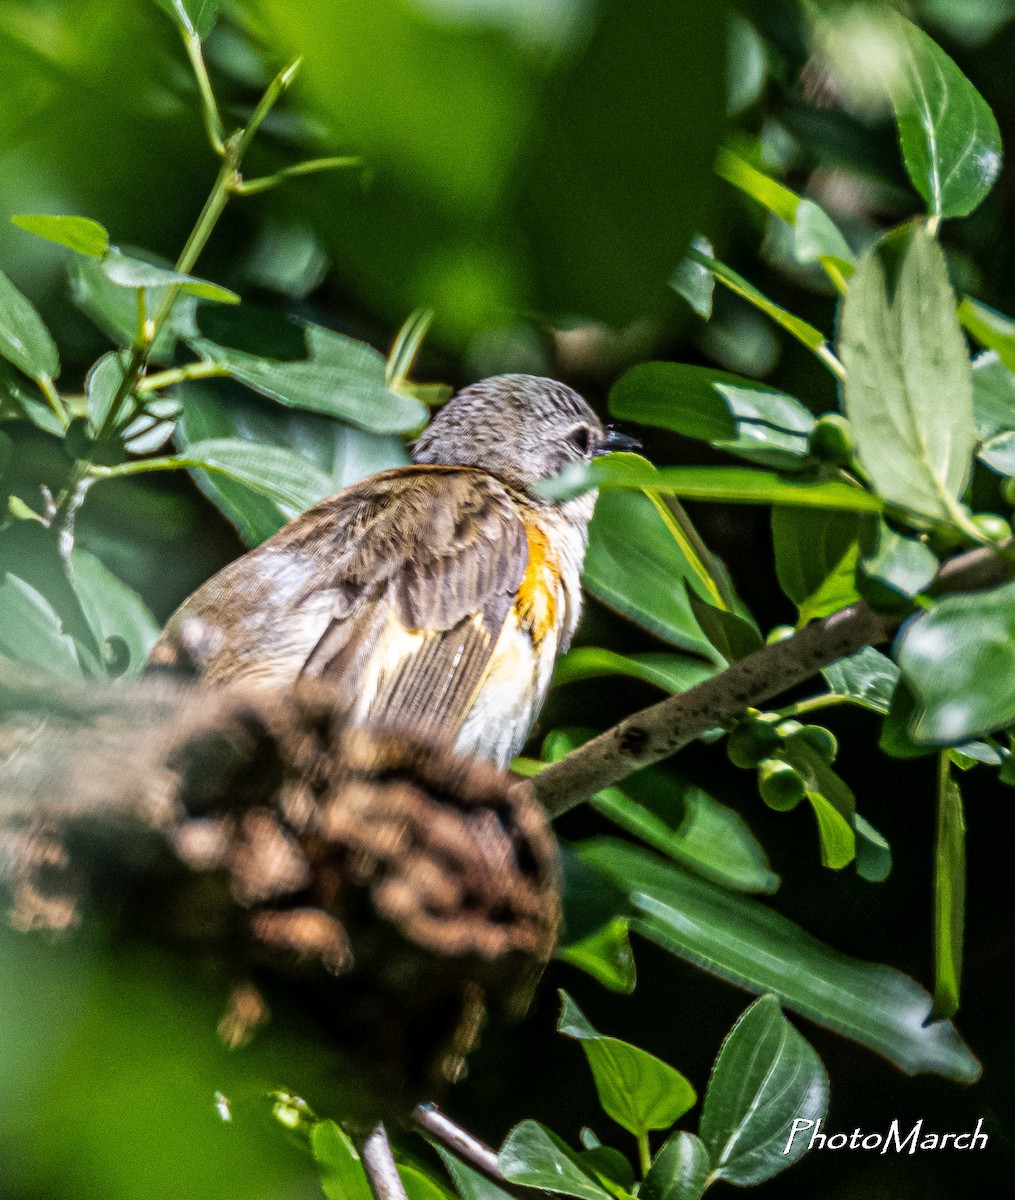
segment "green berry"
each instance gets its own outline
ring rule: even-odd
[[[764,803],[775,811],[789,811],[797,806],[802,800],[806,793],[805,783],[798,771],[788,763],[777,759],[765,759],[760,763],[758,777],[759,792]]]
[[[1008,521],[996,514],[990,513],[973,514],[972,521],[983,534],[993,541],[1008,541],[1012,536],[1012,528]]]
[[[803,728],[802,723],[792,718],[783,720],[776,726],[776,731],[780,739],[784,740],[788,740],[796,736]]]
[[[829,764],[834,763],[838,750],[838,743],[834,734],[825,727],[818,725],[805,725],[796,736],[798,740],[804,742],[811,747]]]
[[[747,718],[736,725],[727,738],[727,754],[730,760],[735,766],[745,769],[753,768],[779,745],[780,739],[771,723],[763,720]]]
[[[1002,487],[1002,493],[1006,503],[1015,507],[1015,476],[1006,479]]]
[[[848,465],[852,459],[854,448],[854,441],[850,425],[845,417],[837,413],[830,413],[819,418],[812,429],[809,439],[809,448],[812,455],[824,462],[841,466]]]
[[[792,638],[796,632],[793,626],[787,625],[780,625],[773,628],[766,637],[766,644],[772,645]]]

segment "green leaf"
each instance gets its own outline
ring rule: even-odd
[[[822,669],[822,674],[832,692],[873,711],[884,714],[888,712],[899,675],[898,667],[886,656],[872,647],[864,647],[859,651]]]
[[[682,958],[751,991],[775,993],[785,1006],[880,1053],[907,1072],[932,1072],[970,1083],[979,1077],[980,1066],[949,1022],[926,1023],[932,998],[911,979],[892,968],[856,960],[826,946],[763,903],[716,886],[656,857],[648,851],[605,838],[582,844],[581,857],[627,895],[636,915],[631,928]]]
[[[638,461],[635,455],[614,454],[593,463],[580,477],[583,489],[586,485],[606,490],[638,488],[694,500],[735,503],[768,504],[862,512],[879,512],[882,506],[879,498],[862,489],[838,480],[813,481],[777,475],[773,472],[740,467],[684,467],[656,468]],[[560,475],[561,492],[574,491],[577,477]],[[553,489],[546,488],[546,494],[553,494]]]
[[[184,453],[195,443],[210,439],[233,438],[277,446],[296,454],[331,480],[330,491],[334,492],[369,475],[407,463],[407,455],[401,437],[372,434],[319,415],[283,408],[232,387],[230,391],[210,385],[191,385],[186,388],[184,409],[176,430],[177,442]],[[219,474],[195,470],[195,482],[237,527],[245,545],[256,546],[277,531],[294,513],[293,507],[281,504],[239,482]]]
[[[96,258],[102,257],[110,248],[108,233],[102,225],[92,220],[78,216],[37,215],[16,215],[11,217],[12,223],[20,228],[78,253]]]
[[[584,971],[610,990],[628,994],[634,991],[636,984],[636,966],[629,938],[629,923],[627,918],[618,916],[607,922],[584,937],[558,947],[555,957]]]
[[[1015,371],[1015,321],[994,309],[969,297],[964,297],[957,310],[960,323],[975,339],[987,349],[995,352],[1003,365],[1009,370]]]
[[[462,1200],[512,1200],[510,1194],[491,1180],[472,1168],[441,1145],[435,1143],[434,1148],[440,1157]],[[347,1200],[356,1200],[351,1197]]]
[[[118,353],[114,351],[102,356],[89,371],[86,377],[85,385],[90,433],[95,436],[107,420],[119,388],[123,382],[125,365]]]
[[[855,263],[853,254],[841,231],[821,208],[811,200],[803,199],[784,185],[761,172],[727,147],[719,152],[716,168],[718,174],[761,205],[793,230],[794,258],[802,265],[819,262],[838,285],[852,274]]]
[[[106,568],[98,558],[77,546],[71,557],[70,580],[97,644],[103,650],[106,661],[120,667],[112,674],[137,676],[159,634],[159,625],[140,597]]]
[[[406,394],[389,391],[386,381],[384,356],[366,344],[309,322],[302,327],[307,357],[297,361],[271,359],[214,343],[202,337],[191,342],[197,353],[227,370],[231,376],[252,389],[287,406],[334,417],[368,431],[379,433],[405,433],[419,430],[429,418],[426,406]]]
[[[73,260],[71,268],[71,295],[75,303],[108,337],[125,349],[133,348],[138,336],[138,310],[136,294],[108,279],[101,260],[80,256]],[[197,333],[194,317],[198,300],[194,296],[183,294],[177,298],[170,315],[159,331],[149,353],[150,361],[160,364],[170,359],[177,339]],[[150,315],[158,310],[168,293],[165,287],[145,289],[146,312]]]
[[[707,321],[712,313],[715,279],[711,272],[698,262],[684,258],[678,265],[669,281],[669,286],[686,300],[694,312]],[[707,256],[712,256],[713,248],[706,238],[698,236],[693,239],[692,246]]]
[[[929,609],[907,622],[896,641],[895,657],[919,707],[910,731],[918,741],[952,746],[1015,722],[1015,582],[988,591],[943,596]]]
[[[47,329],[33,306],[14,286],[5,274],[0,270],[0,355],[32,379],[55,378],[59,375],[60,365],[57,349]]]
[[[853,822],[856,839],[856,869],[859,876],[869,882],[877,883],[883,882],[889,877],[892,867],[892,854],[890,845],[882,835],[859,814],[855,814]]]
[[[229,289],[202,279],[170,269],[164,268],[139,258],[135,258],[114,248],[103,259],[100,264],[101,270],[110,281],[119,286],[133,289],[176,288],[185,293],[204,300],[237,305],[241,298]]]
[[[638,1192],[639,1200],[699,1200],[708,1185],[711,1163],[707,1148],[698,1136],[681,1130],[670,1137],[655,1156]]]
[[[806,1153],[807,1138],[796,1139],[787,1147],[788,1134],[795,1119],[815,1121],[824,1117],[828,1103],[828,1077],[816,1052],[785,1018],[774,995],[760,997],[740,1017],[720,1049],[705,1094],[699,1132],[711,1158],[712,1177],[739,1186],[751,1186],[772,1178]]]
[[[696,579],[696,575],[649,499],[636,493],[616,492],[600,496],[590,528],[590,539],[583,572],[583,585],[593,597],[669,644],[716,662],[716,653],[701,631],[680,581]]]
[[[940,246],[922,227],[916,227],[905,251],[891,299],[885,264],[877,246],[864,256],[852,280],[843,307],[839,348],[848,373],[844,391],[846,416],[851,421],[861,464],[883,499],[936,520],[954,521],[969,474],[976,433],[972,416],[971,371]]]
[[[184,456],[179,456],[179,465],[191,468],[197,467],[215,471],[244,484],[272,500],[285,510],[297,515],[334,491],[333,483],[324,473],[314,468],[299,456],[283,448],[234,439],[209,439],[191,445]]]
[[[998,435],[1015,430],[1015,372],[1005,366],[995,351],[984,351],[975,358],[972,365],[974,421],[981,441],[986,442]],[[1015,322],[1013,322],[1013,349],[1015,349]]]
[[[843,868],[855,859],[856,845],[854,831],[850,824],[828,800],[818,792],[808,790],[807,796],[815,815],[819,833],[822,865],[827,868],[837,870]]]
[[[154,0],[158,5],[170,15],[184,33],[202,39],[206,38],[216,22],[222,0]]]
[[[671,693],[682,692],[714,675],[719,668],[718,664],[705,662],[700,659],[682,655],[650,652],[632,655],[622,655],[607,649],[583,646],[570,650],[557,661],[554,677],[554,686],[613,675],[621,675],[641,680]]]
[[[946,755],[941,762],[935,853],[934,900],[935,956],[935,988],[932,1015],[935,1019],[952,1017],[958,1009],[962,966],[964,933],[966,873],[965,829],[962,798],[958,785],[951,779]]]
[[[601,1105],[609,1116],[637,1138],[652,1130],[668,1128],[696,1102],[696,1093],[685,1077],[673,1067],[645,1051],[618,1039],[601,1035],[591,1025],[571,998],[561,990],[562,1010],[558,1025],[560,1032],[581,1042],[594,1077]]]
[[[855,514],[779,507],[772,511],[772,527],[776,569],[780,585],[787,596],[798,606],[801,625],[847,606],[858,598],[853,580],[857,552],[856,541],[860,527],[860,518]]]
[[[0,652],[19,662],[26,663],[65,678],[80,678],[82,673],[75,640],[64,632],[62,622],[56,611],[43,595],[24,580],[8,572],[0,582],[0,611],[4,615],[0,627]]]
[[[977,207],[991,189],[1001,170],[1002,146],[997,122],[986,101],[946,53],[925,32],[897,15],[889,28],[898,35],[899,70],[892,98],[907,174],[933,214],[946,217],[965,216]]]
[[[444,1185],[425,1170],[411,1162],[398,1161],[397,1166],[398,1172],[408,1200],[457,1200],[456,1196]]]
[[[907,599],[911,599],[926,589],[935,577],[939,568],[938,560],[928,546],[914,539],[902,537],[881,521],[864,541],[864,551],[861,564],[861,574],[865,579],[874,581]]]
[[[575,1197],[579,1200],[611,1200],[610,1193],[599,1184],[565,1143],[549,1130],[535,1121],[525,1120],[512,1129],[499,1152],[498,1159],[501,1172],[509,1182]]]
[[[702,631],[716,650],[728,664],[745,657],[760,648],[763,642],[760,632],[752,617],[747,614],[724,609],[698,597],[685,582],[691,607]]]
[[[374,1200],[358,1151],[350,1137],[332,1120],[323,1120],[315,1123],[310,1132],[310,1148],[321,1173],[321,1186],[328,1200]]]

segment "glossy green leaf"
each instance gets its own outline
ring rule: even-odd
[[[966,871],[965,825],[961,792],[948,771],[947,760],[941,765],[935,851],[934,894],[935,966],[935,988],[932,1015],[936,1018],[950,1018],[958,1011],[964,940]]]
[[[952,746],[1015,722],[1015,582],[988,591],[944,596],[904,625],[895,645],[895,658],[917,701],[918,711],[910,730],[916,740]]]
[[[600,1102],[605,1113],[637,1138],[652,1130],[668,1128],[694,1104],[697,1098],[693,1087],[679,1071],[646,1051],[618,1039],[605,1036],[596,1031],[572,999],[561,990],[562,1009],[558,1025],[560,1032],[581,1042],[593,1074]]]
[[[590,528],[589,546],[584,565],[583,584],[593,597],[669,644],[717,662],[715,651],[701,632],[680,581],[696,579],[696,575],[649,499],[636,493],[616,492],[600,496]]]
[[[99,359],[88,372],[85,382],[89,427],[93,437],[101,429],[107,420],[119,388],[123,381],[125,365],[117,352],[110,352]]]
[[[708,1185],[711,1161],[707,1148],[699,1137],[686,1131],[679,1131],[669,1138],[655,1156],[639,1190],[639,1200],[699,1200]]]
[[[898,16],[889,27],[898,34],[899,71],[892,97],[906,169],[913,183],[926,202],[930,213],[946,217],[965,216],[978,206],[991,189],[1001,171],[1002,147],[997,121],[981,95],[951,59],[924,31]]]
[[[440,1144],[435,1144],[434,1148],[439,1156],[454,1184],[458,1195],[464,1200],[512,1200],[510,1193],[457,1157]],[[357,1200],[351,1196],[348,1200]]]
[[[880,1053],[909,1073],[932,1072],[971,1083],[980,1075],[980,1065],[948,1022],[927,1022],[932,998],[915,982],[897,970],[848,957],[822,943],[761,902],[723,889],[639,848],[603,838],[582,845],[581,856],[627,894],[636,913],[632,928],[683,958],[753,992],[773,992],[785,1006]]]
[[[575,1197],[579,1200],[611,1200],[610,1193],[599,1184],[590,1171],[582,1166],[578,1157],[561,1139],[536,1121],[525,1120],[512,1129],[499,1152],[498,1159],[501,1172],[509,1182]]]
[[[232,386],[230,391],[210,385],[189,385],[185,391],[184,409],[176,431],[177,442],[185,453],[192,444],[209,439],[234,438],[273,445],[292,452],[330,479],[332,493],[373,473],[403,465],[408,461],[403,441],[398,436],[372,434],[319,415],[292,410],[268,402]],[[295,510],[220,474],[196,471],[195,478],[202,490],[237,527],[245,544],[253,547],[272,535],[294,514]]]
[[[856,845],[854,832],[851,826],[834,805],[818,792],[808,790],[807,797],[813,810],[817,824],[819,835],[822,866],[835,870],[842,869],[855,859]]]
[[[315,1122],[310,1131],[310,1149],[321,1173],[320,1179],[321,1187],[328,1200],[374,1200],[358,1151],[351,1139],[333,1120]]]
[[[159,634],[159,625],[141,597],[109,571],[100,560],[80,547],[75,547],[71,560],[70,580],[106,664],[114,667],[110,674],[134,676],[138,674]]]
[[[1015,320],[980,302],[966,296],[960,303],[957,311],[960,322],[973,338],[987,349],[996,353],[1001,363],[1011,371],[1015,371]]]
[[[398,1172],[408,1200],[457,1200],[455,1194],[426,1170],[412,1162],[400,1161],[397,1164]]]
[[[732,611],[702,599],[688,588],[688,599],[700,628],[715,649],[725,662],[730,663],[745,657],[760,648],[763,643],[760,631],[753,619],[746,611]]]
[[[884,714],[888,712],[891,701],[899,676],[899,669],[892,660],[872,647],[863,647],[861,650],[822,669],[822,674],[832,692],[873,711]]]
[[[707,321],[712,313],[715,279],[711,272],[699,262],[684,257],[669,280],[669,286],[686,300],[694,312]],[[704,237],[696,237],[692,242],[693,247],[709,257],[713,255],[713,247]]]
[[[694,500],[735,503],[767,504],[861,512],[878,512],[882,506],[879,498],[862,489],[838,480],[813,481],[777,475],[773,472],[742,467],[674,467],[657,469],[638,461],[637,456],[615,454],[596,461],[586,472],[578,475],[582,487],[595,486],[603,490],[642,488]],[[563,494],[575,488],[575,477],[558,476]]]
[[[81,668],[75,640],[64,631],[61,619],[47,598],[24,580],[8,572],[0,581],[0,612],[3,616],[0,626],[0,653],[19,662],[26,663],[62,677],[80,678]]]
[[[629,936],[629,923],[627,918],[618,916],[607,922],[583,937],[558,947],[556,953],[557,958],[586,972],[610,990],[628,994],[634,991],[636,984],[636,967]]]
[[[688,656],[651,652],[632,655],[622,655],[607,649],[583,646],[572,649],[558,660],[554,676],[555,686],[618,674],[644,681],[671,693],[684,691],[712,676],[719,670],[719,665]]]
[[[197,352],[226,369],[231,376],[260,393],[293,408],[324,414],[376,433],[406,433],[422,428],[429,415],[425,405],[405,394],[390,392],[385,381],[385,357],[366,344],[317,325],[307,324],[303,328],[306,357],[297,361],[263,358],[239,349],[217,345],[203,338],[192,343]]]
[[[102,225],[92,220],[78,216],[63,216],[40,214],[11,216],[11,220],[14,225],[47,240],[70,249],[77,253],[99,258],[109,250],[109,235]]]
[[[857,552],[856,541],[860,527],[860,518],[855,514],[779,507],[772,511],[772,528],[776,570],[782,591],[798,606],[801,625],[847,606],[858,598],[853,580]]]
[[[992,438],[1015,429],[1015,372],[1004,365],[996,351],[985,351],[976,356],[972,365],[973,393],[973,415],[978,434],[982,442],[989,442]],[[1013,347],[1015,347],[1015,322],[1013,322]]]
[[[880,522],[865,541],[860,572],[865,579],[874,581],[907,599],[913,598],[927,588],[936,576],[939,566],[937,558],[928,546],[912,538],[903,537],[889,528],[884,522]]]
[[[135,258],[114,248],[100,263],[101,269],[108,279],[116,285],[132,289],[174,288],[202,300],[231,304],[238,304],[241,298],[229,289],[184,273],[161,267],[139,258]]]
[[[869,882],[876,883],[884,882],[890,875],[893,863],[891,847],[885,838],[861,815],[854,814],[853,825],[856,841],[856,871],[859,876]]]
[[[965,344],[955,316],[955,306],[940,246],[921,226],[913,230],[890,298],[887,269],[877,246],[863,257],[846,295],[841,322],[840,351],[848,372],[844,393],[846,414],[852,424],[859,460],[882,498],[936,520],[952,521],[969,475],[976,434],[973,422],[971,371]]]
[[[222,0],[154,0],[157,4],[171,16],[185,34],[203,39],[210,33],[217,19]]]
[[[5,274],[0,270],[0,356],[33,379],[55,378],[59,375],[60,365],[57,349],[47,329],[33,306],[14,286]]]
[[[7,362],[0,359],[0,417],[8,419],[24,418],[43,431],[57,437],[62,437],[64,433],[63,425],[45,399],[35,383],[28,380]]]
[[[807,1148],[807,1138],[795,1138],[790,1146],[787,1138],[795,1119],[816,1121],[826,1115],[829,1091],[828,1076],[816,1052],[783,1016],[776,996],[766,994],[753,1003],[739,1019],[724,1042],[715,1063],[703,1103],[699,1133],[712,1161],[712,1177],[739,1186],[752,1186],[773,1177],[800,1158]]]
[[[842,233],[824,210],[811,200],[803,199],[784,185],[760,171],[739,155],[726,147],[718,155],[716,169],[718,174],[761,205],[793,230],[794,257],[801,264],[819,262],[839,285],[851,275],[855,264],[854,256]]]

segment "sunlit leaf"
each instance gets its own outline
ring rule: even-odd
[[[78,253],[97,258],[105,254],[109,248],[108,232],[98,222],[78,216],[37,215],[16,215],[11,217],[12,223],[20,228]]]
[[[629,994],[634,991],[636,983],[636,967],[629,937],[629,923],[627,918],[618,916],[602,925],[584,937],[558,947],[556,954],[557,958],[583,970],[611,990]]]
[[[639,1200],[699,1200],[707,1185],[711,1166],[711,1160],[707,1149],[699,1137],[686,1131],[680,1131],[670,1137],[655,1156],[639,1190]]]
[[[610,1195],[581,1164],[577,1156],[561,1139],[536,1121],[525,1120],[512,1129],[499,1152],[498,1159],[501,1172],[511,1182],[575,1197],[579,1200],[610,1200]]]
[[[772,510],[772,526],[776,570],[782,590],[798,606],[801,624],[844,608],[858,598],[853,578],[857,555],[856,541],[860,527],[860,520],[857,514],[780,507]]]
[[[334,1121],[325,1120],[314,1123],[310,1132],[310,1145],[313,1156],[321,1172],[320,1181],[322,1189],[328,1200],[374,1200],[358,1151],[351,1139]]]
[[[114,249],[100,262],[100,268],[110,281],[120,286],[133,289],[176,288],[187,294],[203,300],[231,304],[239,304],[240,297],[234,292],[220,285],[174,270],[164,268]]]
[[[962,968],[964,934],[966,870],[965,827],[961,792],[943,763],[941,770],[941,781],[939,789],[934,882],[935,974],[934,1006],[931,1014],[936,1018],[951,1018],[958,1009]]]
[[[559,685],[612,675],[622,675],[641,680],[671,693],[684,691],[717,673],[718,665],[685,655],[646,652],[634,655],[622,655],[610,650],[594,647],[583,646],[572,649],[558,660],[554,676],[554,685]]]
[[[884,714],[888,712],[899,674],[898,668],[892,660],[872,647],[863,647],[861,650],[822,669],[822,673],[832,692],[847,698],[852,702],[876,712]]]
[[[794,1120],[817,1120],[825,1116],[828,1104],[828,1075],[814,1050],[783,1016],[775,995],[763,995],[742,1015],[722,1045],[710,1078],[702,1108],[700,1134],[711,1159],[712,1177],[740,1186],[750,1186],[771,1178],[799,1159],[807,1148],[807,1138],[795,1139],[787,1149],[788,1134]]]

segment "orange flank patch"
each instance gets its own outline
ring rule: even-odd
[[[516,613],[520,627],[530,634],[534,643],[539,644],[554,630],[556,623],[559,586],[559,565],[556,557],[551,551],[547,537],[543,530],[533,523],[527,523],[526,529],[529,551],[529,558],[524,577],[516,595]]]

